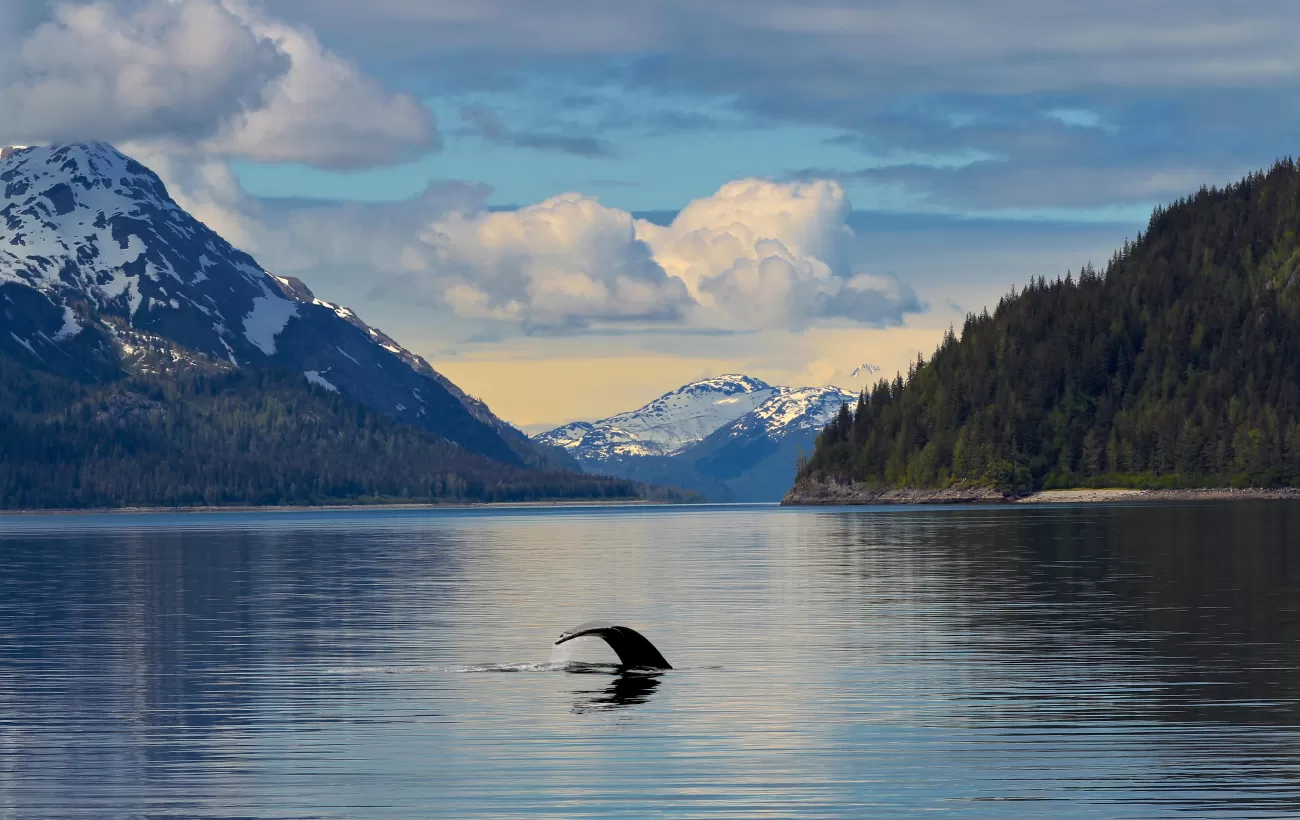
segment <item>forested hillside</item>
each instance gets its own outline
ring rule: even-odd
[[[1009,491],[1078,486],[1278,486],[1300,482],[1300,172],[1290,159],[1224,189],[1207,189],[1154,212],[1147,230],[1117,252],[1103,272],[1089,268],[1055,281],[1040,279],[1003,299],[992,314],[968,315],[959,337],[950,331],[929,362],[920,359],[904,378],[880,382],[822,432],[813,455],[800,468],[800,480],[854,481],[881,487],[996,486]]]
[[[105,383],[84,382],[34,369],[0,352],[0,508],[80,508],[84,507],[303,504],[391,501],[487,502],[556,499],[635,499],[655,495],[680,498],[683,494],[647,488],[634,482],[563,472],[547,472],[493,461],[322,388],[308,385],[300,375],[272,369],[238,369],[187,362],[184,368],[135,367],[135,374]]]

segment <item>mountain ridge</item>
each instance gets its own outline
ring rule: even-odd
[[[105,330],[108,319],[238,366],[279,366],[409,424],[437,433],[471,451],[511,464],[573,468],[573,460],[536,444],[409,351],[341,305],[318,299],[300,279],[274,276],[174,203],[156,174],[106,143],[93,142],[18,149],[0,162],[0,292],[12,307],[0,315],[0,348],[35,366],[54,367],[73,361],[84,376],[112,371],[86,362],[112,360],[115,335]],[[70,357],[64,351],[94,325],[82,347],[99,348]],[[44,296],[53,310],[44,310],[22,288]]]
[[[589,472],[685,487],[720,501],[779,501],[792,479],[799,454],[811,449],[816,435],[837,412],[844,401],[856,401],[858,395],[837,387],[796,388],[773,386],[756,378],[734,373],[694,381],[654,399],[643,407],[593,422],[577,421],[537,435],[537,439],[566,450]]]

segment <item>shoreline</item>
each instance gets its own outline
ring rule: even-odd
[[[1129,489],[1123,488],[1048,490],[1015,499],[1010,503],[1027,504],[1095,503],[1174,501],[1280,500],[1300,500],[1300,488],[1291,487],[1275,489],[1255,488],[1204,488],[1171,490],[1151,489]]]
[[[298,505],[174,506],[95,507],[91,508],[21,508],[0,510],[0,516],[26,516],[79,514],[84,515],[147,514],[172,513],[183,514],[216,513],[356,511],[371,510],[384,511],[407,510],[464,510],[475,509],[564,507],[691,505],[687,502],[671,502],[640,499],[618,500],[586,500],[578,499],[549,501],[432,503],[428,502],[360,504]]]
[[[1022,496],[1009,495],[991,487],[948,488],[939,490],[899,488],[874,488],[855,483],[809,482],[805,481],[795,486],[781,502],[781,506],[902,505],[984,504],[1104,504],[1127,503],[1264,500],[1300,500],[1300,487],[1273,489],[1251,488],[1140,489],[1116,488],[1046,490]]]
[[[792,489],[780,502],[778,506],[894,506],[917,505],[1039,505],[1219,501],[1300,500],[1300,487],[1271,489],[1257,488],[1210,488],[1176,489],[1088,488],[1045,490],[1022,496],[1009,496],[991,487],[951,488],[936,490],[901,488],[869,488],[854,484],[819,483],[810,488],[806,485]],[[361,504],[294,505],[158,506],[0,509],[0,517],[76,515],[187,514],[271,512],[423,511],[448,510],[526,509],[560,507],[698,506],[698,502],[680,502],[639,499],[619,500],[579,500],[434,503],[426,502]]]

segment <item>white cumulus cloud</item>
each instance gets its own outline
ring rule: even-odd
[[[220,133],[206,145],[209,151],[271,162],[301,162],[322,167],[345,169],[378,165],[413,157],[441,145],[431,110],[409,94],[391,93],[352,64],[324,48],[312,31],[277,21],[233,0],[226,0],[251,32],[270,42],[288,59],[288,70],[269,85],[264,105],[246,109],[224,124]]]
[[[456,312],[466,316],[516,321],[529,328],[586,326],[593,322],[676,321],[694,304],[682,281],[667,275],[644,242],[638,239],[631,214],[601,205],[596,199],[576,194],[565,194],[512,212],[453,213],[431,225],[421,237],[432,250],[426,280]]]
[[[903,313],[921,309],[914,292],[893,277],[873,276],[850,269],[854,233],[846,223],[851,207],[841,185],[831,181],[780,183],[751,179],[727,183],[714,195],[689,203],[666,228],[643,221],[638,223],[638,234],[654,249],[654,258],[670,275],[683,281],[698,304],[696,322],[712,326],[739,329],[783,327],[798,330],[819,319],[838,317],[875,325],[900,321]]]
[[[118,140],[166,135],[186,139],[212,132],[224,118],[263,103],[263,90],[289,68],[289,61],[272,43],[249,30],[236,16],[215,0],[192,0],[183,3],[151,2],[125,13],[109,2],[56,5],[52,19],[20,37],[9,58],[0,64],[0,109],[5,112],[2,128],[7,144],[92,138]]]
[[[57,2],[47,21],[25,31],[0,30],[0,112],[0,143],[19,144],[97,139],[137,144],[152,142],[170,152],[270,161],[298,162],[329,168],[360,168],[406,160],[440,145],[436,123],[429,109],[409,94],[392,92],[325,47],[309,29],[276,21],[238,0],[143,0],[128,2]]]
[[[835,182],[777,183],[749,178],[726,184],[715,195],[692,202],[667,226],[658,226],[579,194],[565,194],[513,212],[450,213],[432,224],[420,237],[431,250],[422,269],[403,277],[437,293],[459,315],[518,323],[528,329],[579,327],[617,323],[655,323],[728,330],[801,329],[820,320],[837,318],[878,325],[900,322],[905,312],[921,310],[914,291],[896,279],[853,270],[850,265],[854,235],[846,223],[850,206],[842,188]]]
[[[667,226],[653,224],[583,194],[567,193],[512,211],[490,211],[486,186],[435,181],[417,198],[391,203],[299,203],[257,199],[246,194],[225,162],[213,160],[191,161],[140,150],[135,156],[159,172],[180,204],[277,273],[299,275],[325,297],[345,292],[379,304],[410,310],[441,309],[470,322],[493,325],[495,335],[514,331],[561,333],[593,328],[680,328],[729,331],[796,330],[833,321],[879,326],[900,324],[906,314],[923,310],[915,291],[895,277],[858,270],[853,264],[855,235],[846,223],[851,207],[839,183],[827,181],[779,183],[749,178],[726,184],[716,194],[690,202]]]

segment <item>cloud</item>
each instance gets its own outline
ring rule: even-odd
[[[190,139],[211,133],[226,118],[261,104],[266,86],[289,70],[289,59],[217,2],[194,0],[184,3],[152,2],[125,13],[108,3],[56,5],[53,20],[37,27],[19,40],[17,60],[6,61],[0,81],[0,106],[5,112],[3,129],[7,143],[85,139],[88,135],[109,140],[162,136]]]
[[[252,253],[265,268],[283,274],[301,274],[312,283],[324,284],[322,293],[343,285],[344,292],[357,293],[350,285],[365,287],[385,286],[391,277],[409,270],[421,270],[428,266],[432,250],[420,237],[430,224],[452,212],[472,213],[484,210],[491,189],[484,185],[452,181],[432,181],[420,195],[406,200],[379,203],[310,201],[253,197],[245,191],[226,160],[171,153],[155,144],[123,145],[125,151],[160,175],[176,202],[239,248]]]
[[[924,308],[914,291],[892,275],[874,275],[852,265],[854,232],[846,223],[851,209],[842,188],[834,182],[777,183],[753,178],[729,183],[713,195],[692,202],[667,225],[657,225],[578,193],[568,193],[513,211],[488,211],[486,186],[434,181],[420,197],[393,203],[330,203],[259,199],[246,194],[226,163],[135,151],[137,158],[157,171],[180,204],[278,274],[297,274],[326,299],[403,308],[460,320],[495,338],[527,333],[800,330],[819,324],[895,325]]]
[[[692,202],[666,227],[639,220],[638,232],[653,249],[655,258],[671,276],[682,280],[699,305],[698,323],[738,329],[783,327],[798,330],[819,319],[842,318],[865,324],[882,325],[900,323],[904,314],[923,309],[914,292],[895,278],[852,271],[850,261],[854,233],[847,223],[850,205],[841,185],[828,181],[780,183],[750,178],[726,184],[715,195]]]
[[[271,6],[345,40],[352,31],[357,52],[417,59],[452,55],[463,63],[482,62],[482,72],[501,62],[534,66],[546,58],[571,67],[580,60],[635,57],[640,79],[700,91],[780,96],[800,100],[861,99],[883,86],[899,93],[1015,93],[1095,86],[1142,87],[1233,86],[1293,82],[1298,64],[1291,36],[1300,12],[1290,0],[1257,0],[1244,9],[1214,0],[1185,0],[1134,4],[1128,0],[1100,0],[1085,4],[1054,0],[987,0],[978,4],[954,0],[821,0],[796,4],[783,0],[716,0],[701,5],[674,0],[593,4],[584,0],[501,0],[428,3],[424,0],[372,0],[363,6],[346,0],[268,0]],[[365,38],[354,36],[363,21]]]
[[[281,23],[243,6],[239,16],[252,32],[272,43],[289,61],[289,70],[272,82],[264,105],[246,109],[223,125],[221,132],[205,145],[209,151],[267,162],[300,162],[325,168],[354,169],[412,159],[441,145],[434,118],[429,109],[409,94],[387,92],[381,84],[324,47],[310,30]]]
[[[172,152],[207,153],[252,160],[298,162],[329,168],[359,168],[409,159],[438,145],[437,125],[426,107],[410,95],[391,92],[322,45],[310,30],[276,21],[235,0],[142,0],[135,2],[55,3],[50,18],[24,31],[0,31],[11,45],[0,58],[0,110],[4,110],[0,142],[21,143],[103,139],[118,143],[154,141],[167,144]]]
[[[833,318],[871,325],[898,324],[905,313],[923,310],[914,292],[895,278],[851,270],[849,259],[854,233],[846,224],[850,205],[837,183],[780,183],[751,179],[726,184],[713,196],[690,202],[667,227],[654,224],[580,194],[566,194],[511,212],[452,213],[434,222],[420,237],[432,252],[422,255],[423,265],[402,275],[399,290],[432,293],[458,315],[513,324],[528,332],[561,332],[633,324],[637,327],[666,326],[699,330],[800,329]]]
[[[613,156],[612,151],[605,142],[590,136],[558,134],[539,131],[517,132],[506,127],[496,112],[486,106],[476,104],[461,107],[460,117],[477,135],[491,142],[525,148],[555,151],[588,158]]]
[[[1133,204],[1139,211],[1194,191],[1202,184],[1228,182],[1275,158],[1273,149],[1255,154],[1256,144],[1270,141],[1256,129],[1242,129],[1232,124],[1259,119],[1249,112],[1266,104],[1262,94],[1241,92],[1215,102],[1216,122],[1197,123],[1172,99],[1156,105],[1133,103],[1112,106],[1106,117],[1088,109],[1055,107],[1049,98],[1019,98],[1010,100],[952,99],[931,105],[900,106],[863,120],[863,132],[842,134],[833,141],[881,156],[893,145],[908,145],[933,157],[925,163],[898,158],[861,168],[807,167],[787,172],[791,179],[835,179],[847,184],[867,184],[878,190],[903,190],[911,208],[964,212],[1048,209],[1095,209]],[[1293,121],[1300,128],[1300,110],[1287,114],[1285,103],[1273,106],[1274,124]]]
[[[731,117],[666,118],[659,127],[646,123],[644,110],[617,111],[617,99],[642,96],[688,112],[700,101],[721,104],[747,128],[779,123],[840,130],[866,153],[861,166],[934,151],[1003,160],[1009,167],[900,173],[885,182],[934,206],[973,212],[1010,208],[1088,208],[1155,201],[1187,192],[1164,185],[1202,171],[1213,181],[1267,163],[1287,150],[1300,123],[1300,57],[1293,44],[1300,6],[1289,0],[1258,0],[1243,7],[1214,0],[1098,0],[1086,4],[1057,0],[871,0],[811,0],[721,0],[687,5],[674,0],[595,4],[580,0],[494,0],[429,3],[418,0],[375,0],[362,6],[342,0],[269,0],[277,10],[327,30],[338,47],[400,67],[443,91],[486,91],[539,102],[537,108],[568,113],[593,100],[616,100],[588,133],[599,140],[614,131],[630,156],[655,130],[724,129]],[[1027,181],[1003,188],[995,183],[1002,175]],[[535,93],[548,79],[557,89],[550,95]],[[1090,182],[1088,196],[1075,195],[1078,181]],[[353,34],[364,14],[365,38]]]
[[[512,212],[462,214],[453,213],[431,225],[421,238],[433,250],[425,280],[458,315],[517,323],[526,328],[585,327],[592,323],[676,321],[693,305],[684,283],[668,276],[653,258],[650,247],[638,239],[631,214],[603,206],[594,198],[567,193]]]

